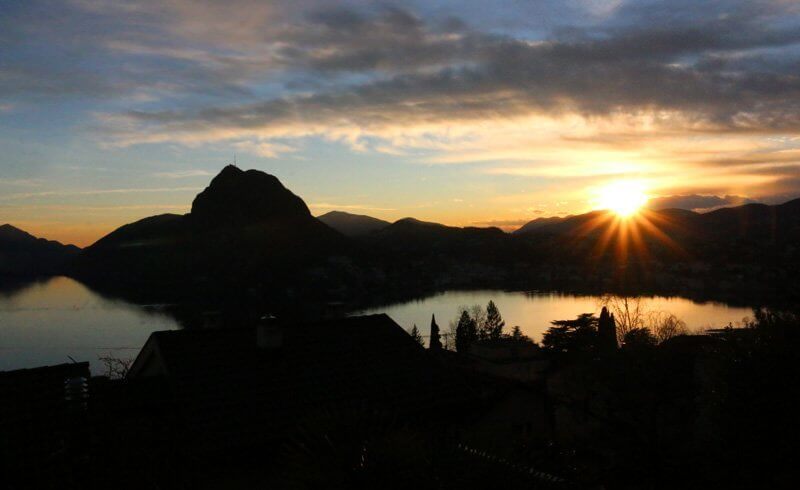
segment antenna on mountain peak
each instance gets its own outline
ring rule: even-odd
[[[237,159],[235,151],[234,154],[234,158],[233,163],[234,167],[237,167]]]

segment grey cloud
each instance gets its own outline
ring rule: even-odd
[[[490,43],[485,61],[475,66],[447,67],[431,73],[404,73],[382,80],[366,82],[354,87],[301,97],[268,100],[254,104],[206,108],[200,111],[131,113],[131,118],[142,122],[167,124],[169,130],[190,130],[197,126],[214,125],[249,128],[313,121],[320,124],[345,118],[352,124],[366,127],[392,123],[396,125],[513,116],[534,112],[577,112],[599,115],[643,109],[675,110],[703,125],[706,130],[743,131],[800,130],[800,80],[795,74],[700,71],[691,66],[685,67],[645,60],[595,61],[589,55],[591,46],[578,48],[557,43],[530,45],[513,39]]]
[[[474,57],[473,42],[463,39],[464,25],[451,20],[434,25],[426,23],[412,13],[395,7],[355,8],[332,8],[322,1],[262,2],[243,0],[190,2],[182,0],[117,2],[101,0],[78,0],[62,3],[33,0],[24,8],[19,8],[0,19],[0,40],[6,48],[28,53],[5,61],[0,66],[0,96],[39,95],[67,98],[79,93],[101,97],[144,91],[161,91],[177,97],[193,94],[220,96],[252,95],[252,86],[271,80],[282,80],[289,87],[297,77],[319,78],[318,73],[417,70],[433,65],[445,65]],[[309,74],[286,73],[301,70]]]
[[[367,77],[358,84],[297,97],[274,98],[251,104],[227,105],[175,112],[129,113],[130,119],[169,131],[187,131],[217,125],[233,128],[253,128],[312,122],[321,124],[344,119],[350,124],[366,127],[391,123],[399,125],[441,121],[513,116],[533,112],[563,112],[576,111],[589,115],[604,115],[621,111],[660,109],[679,111],[692,123],[692,129],[723,131],[799,131],[800,81],[796,75],[797,60],[758,67],[724,60],[747,58],[740,50],[792,45],[800,41],[800,29],[767,23],[779,17],[778,7],[764,8],[755,16],[745,4],[734,4],[732,13],[708,12],[709,19],[697,14],[688,24],[615,26],[584,37],[531,43],[525,40],[476,31],[459,22],[434,25],[405,10],[386,8],[365,12],[345,8],[318,10],[277,34],[284,42],[275,59],[283,66],[315,72],[352,72],[367,75],[373,70],[389,71],[390,77]]]
[[[71,42],[78,48],[93,47],[79,58],[80,49],[72,49],[68,64],[48,64],[35,56],[5,64],[0,73],[0,90],[10,95],[26,92],[71,95],[77,90],[98,96],[146,90],[164,91],[171,110],[126,111],[128,140],[151,133],[189,132],[207,129],[271,128],[294,124],[347,124],[366,128],[518,116],[535,112],[557,114],[569,112],[600,116],[643,110],[676,111],[689,121],[685,131],[800,132],[800,51],[786,48],[782,57],[763,57],[750,51],[795,46],[800,40],[796,7],[786,2],[722,2],[711,5],[683,2],[625,3],[604,24],[567,26],[540,41],[480,30],[480,19],[428,18],[416,12],[393,7],[350,4],[334,9],[318,1],[262,2],[243,0],[190,2],[186,0],[115,2],[99,0],[74,0],[78,8],[64,13]],[[33,37],[57,44],[58,32],[52,17],[42,20],[28,14],[27,36],[11,35],[18,45]],[[257,96],[260,84],[276,82],[312,93]],[[80,66],[88,65],[99,73],[93,80],[83,75]],[[120,40],[130,48],[119,61]],[[318,85],[301,80],[325,80]],[[93,23],[98,29],[79,29]],[[188,95],[203,95],[199,101]]]
[[[50,67],[19,66],[11,67],[0,67],[0,98],[11,98],[30,95],[41,97],[55,96],[60,97],[94,97],[111,95],[120,92],[115,85],[105,80],[99,79],[91,74],[80,69],[68,70],[61,70]]]
[[[715,195],[703,195],[694,194],[690,195],[676,195],[651,198],[647,204],[648,208],[657,210],[674,208],[691,210],[701,212],[728,206],[734,206],[756,202],[756,201],[745,197],[732,195],[719,196]]]
[[[495,37],[470,30],[460,19],[449,18],[441,22],[426,22],[410,12],[396,7],[385,7],[369,13],[360,13],[351,9],[341,8],[322,10],[310,15],[301,23],[285,32],[282,40],[287,43],[280,51],[280,61],[287,66],[322,72],[352,72],[368,70],[388,71],[409,70],[413,72],[435,65],[444,65],[475,60],[481,57],[484,44]]]

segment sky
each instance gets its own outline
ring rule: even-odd
[[[235,154],[239,167],[266,170],[303,198],[316,215],[335,209],[392,220],[408,216],[454,225],[515,227],[538,217],[572,214],[592,210],[599,190],[620,181],[637,182],[658,206],[701,210],[753,201],[778,203],[800,196],[800,3],[793,1],[608,0],[336,2],[301,0],[282,2],[247,0],[0,0],[0,219],[40,236],[85,246],[123,224],[158,213],[188,213],[193,198]]]

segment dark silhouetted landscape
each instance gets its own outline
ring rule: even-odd
[[[78,253],[73,246],[51,262],[50,272],[65,272],[113,293],[146,297],[148,301],[248,300],[278,308],[310,302],[345,302],[357,305],[450,288],[550,288],[598,293],[604,292],[681,294],[702,299],[760,298],[761,304],[796,302],[798,250],[795,244],[800,241],[800,199],[777,205],[749,204],[702,213],[676,209],[646,210],[622,222],[610,210],[565,217],[534,220],[510,234],[497,228],[455,227],[405,217],[391,224],[361,216],[329,213],[315,219],[301,199],[265,172],[226,166],[194,200],[189,215],[156,215],[121,227]],[[30,238],[31,254],[37,249]]]
[[[800,183],[800,3],[782,0],[675,1],[657,0],[418,1],[130,0],[25,0],[0,3],[0,490],[57,489],[501,490],[778,489],[797,487],[796,447],[800,438]]]

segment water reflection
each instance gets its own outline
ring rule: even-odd
[[[435,314],[440,328],[446,332],[451,321],[455,319],[460,306],[480,305],[485,307],[490,299],[496,303],[506,322],[506,327],[509,331],[515,325],[519,325],[525,334],[539,342],[552,320],[571,319],[582,313],[599,313],[602,297],[593,295],[577,295],[546,292],[512,292],[493,290],[449,291],[423,298],[386,306],[361,310],[356,314],[386,313],[407,330],[416,324],[424,336],[428,336],[431,314]],[[752,315],[751,309],[714,302],[699,303],[685,298],[675,297],[652,296],[642,298],[642,306],[645,311],[664,311],[672,313],[685,322],[690,331],[694,331],[740,323],[742,319]]]
[[[95,371],[99,370],[98,356],[110,355],[125,358],[134,357],[152,331],[174,329],[179,327],[176,320],[157,307],[144,307],[104,297],[76,281],[66,277],[55,277],[48,280],[4,287],[0,296],[0,370],[6,370],[75,361],[89,361]]]

